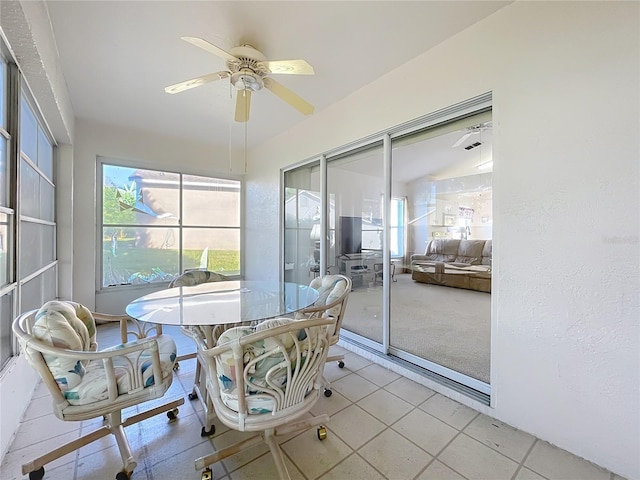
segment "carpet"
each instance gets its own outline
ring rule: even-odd
[[[398,281],[391,284],[390,345],[489,384],[490,382],[490,347],[491,295],[487,293],[421,283],[413,281],[410,274],[400,273],[396,275]],[[349,297],[347,309],[342,328],[380,343],[382,342],[382,285],[354,289]]]

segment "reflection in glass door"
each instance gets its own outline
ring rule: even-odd
[[[491,307],[492,187],[491,134],[491,114],[488,112],[437,128],[404,136],[392,141],[392,196],[407,198],[406,245],[402,271],[396,273],[390,296],[390,352],[450,378],[461,379],[460,374],[468,378],[461,382],[488,393],[489,377]]]
[[[320,258],[321,240],[320,235],[321,213],[320,172],[318,161],[284,173],[284,281],[307,284],[320,273]]]
[[[382,342],[383,318],[382,276],[383,254],[383,233],[384,229],[383,210],[384,176],[382,143],[329,159],[327,163],[327,188],[331,209],[335,210],[329,221],[330,230],[335,233],[335,257],[332,272],[347,275],[352,279],[353,287],[342,328],[375,342],[374,348],[379,349]]]

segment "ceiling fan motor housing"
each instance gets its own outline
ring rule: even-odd
[[[258,91],[264,87],[263,77],[269,73],[267,69],[258,63],[266,61],[266,57],[259,51],[250,45],[242,45],[242,46],[231,48],[230,53],[237,58],[237,61],[228,61],[227,66],[231,72],[231,82],[236,89],[243,90]]]

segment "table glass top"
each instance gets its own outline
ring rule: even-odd
[[[135,300],[126,307],[126,313],[135,319],[167,325],[209,325],[255,321],[289,314],[313,304],[319,296],[318,291],[308,286],[294,283],[259,281],[227,281],[207,283],[189,287],[177,287],[163,290],[146,295]]]

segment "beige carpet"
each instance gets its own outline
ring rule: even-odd
[[[391,284],[391,321],[390,342],[392,346],[426,359],[489,384],[491,295],[487,293],[426,284],[413,281],[410,274],[397,274],[398,282]],[[379,284],[373,287],[354,289],[349,298],[343,328],[378,342],[382,342],[382,288]]]

